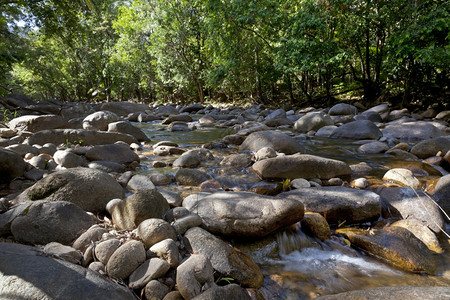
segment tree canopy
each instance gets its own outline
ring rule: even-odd
[[[126,100],[189,102],[250,100],[267,104],[286,102],[297,105],[312,105],[329,104],[339,98],[356,96],[363,99],[364,105],[371,105],[382,95],[390,94],[400,104],[447,104],[449,92],[450,38],[450,5],[448,1],[424,0],[295,0],[135,0],[131,1],[97,0],[2,0],[0,6],[0,95],[16,92],[25,93],[38,98],[55,98],[67,101]]]

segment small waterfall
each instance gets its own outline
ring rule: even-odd
[[[318,240],[305,234],[301,229],[300,223],[296,223],[287,229],[277,234],[277,241],[279,249],[279,255],[286,255],[294,251],[300,251],[307,248],[315,248],[322,249],[322,246]]]

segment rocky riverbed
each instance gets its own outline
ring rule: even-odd
[[[329,108],[307,108],[294,110],[266,109],[262,105],[252,107],[149,105],[125,102],[92,104],[48,102],[37,103],[25,98],[11,97],[3,100],[4,109],[17,110],[19,115],[0,125],[0,179],[1,183],[0,246],[0,294],[9,299],[306,299],[314,298],[355,299],[362,296],[389,299],[446,299],[450,297],[450,251],[448,231],[450,208],[450,111],[436,112],[431,109],[418,113],[392,109],[385,103],[368,109],[342,103]],[[365,280],[382,271],[377,282]]]

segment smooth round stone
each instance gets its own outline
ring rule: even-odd
[[[417,188],[420,186],[420,182],[413,174],[413,172],[407,169],[399,168],[389,170],[383,177],[383,180],[388,181],[392,181],[396,183],[398,183],[404,186],[408,186],[413,188]]]
[[[308,188],[312,186],[311,185],[309,181],[305,179],[301,178],[297,178],[291,181],[291,187],[292,187],[296,189]]]
[[[351,184],[352,186],[360,189],[364,189],[368,187],[369,184],[367,179],[365,178],[358,178],[354,180],[353,180]]]
[[[174,228],[167,222],[161,219],[157,219],[153,218],[154,219],[148,219],[140,223],[137,229],[137,234],[144,243],[146,247],[150,247],[159,242],[163,240],[168,239],[176,240],[176,234]]]

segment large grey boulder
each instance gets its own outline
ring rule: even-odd
[[[122,141],[128,144],[134,143],[138,143],[138,140],[133,136],[127,134],[110,132],[103,132],[94,130],[74,129],[54,129],[52,130],[44,130],[33,134],[27,139],[26,143],[30,145],[43,145],[47,143],[51,143],[57,145],[69,143],[71,144],[90,145],[95,145],[112,144],[118,141]]]
[[[123,121],[119,121],[117,122],[109,123],[108,126],[108,132],[115,132],[127,134],[134,136],[138,141],[142,141],[146,142],[150,141],[150,140],[142,130],[132,125],[131,123]]]
[[[139,191],[131,195],[124,200],[119,202],[113,209],[111,213],[113,222],[117,228],[130,230],[135,228],[142,222],[147,219],[154,218],[163,218],[164,214],[170,209],[169,205],[164,197],[155,189]]]
[[[58,242],[62,244],[69,244],[90,227],[94,224],[93,218],[75,204],[69,202],[61,201],[52,202],[46,201],[35,201],[25,210],[12,221],[11,226],[11,232],[16,240],[24,243],[35,244],[46,244],[52,242]]]
[[[24,160],[21,155],[11,150],[4,149],[0,148],[0,183],[5,183],[10,181],[15,178],[23,175],[26,169],[26,164]]]
[[[418,141],[431,139],[439,137],[443,135],[442,131],[433,125],[427,122],[404,122],[404,123],[389,125],[385,127],[382,131],[384,137],[389,138],[394,138],[403,141]]]
[[[98,145],[93,147],[85,153],[85,157],[92,161],[99,161],[101,160],[106,161],[110,161],[115,162],[121,164],[128,164],[134,161],[140,161],[139,156],[130,148],[128,144],[122,142],[118,142],[114,144],[104,145]]]
[[[450,216],[450,175],[446,175],[442,177],[441,177],[437,183],[434,190],[434,195],[433,193],[434,198],[437,202],[442,208],[445,212],[446,214]],[[447,222],[450,222],[450,220],[447,220]]]
[[[330,136],[331,137],[336,138],[357,139],[361,140],[366,139],[377,139],[384,135],[381,132],[375,124],[368,120],[357,120],[343,125],[335,129]]]
[[[106,111],[99,111],[89,115],[84,118],[83,123],[83,129],[90,130],[97,130],[104,131],[108,129],[108,124],[111,123],[115,122],[119,120],[119,118],[115,113],[108,111],[104,110]]]
[[[105,210],[106,205],[111,199],[124,197],[124,190],[118,182],[108,174],[102,171],[86,168],[70,168],[72,169],[63,170],[52,173],[34,184],[19,195],[14,201],[17,202],[23,202],[31,200],[64,201],[72,202],[87,211],[96,212],[101,212]]]
[[[304,153],[304,149],[297,141],[285,134],[281,132],[275,131],[259,131],[250,134],[244,141],[240,146],[239,151],[251,151],[256,152],[262,148],[266,147],[270,147],[279,152],[287,154]]]
[[[36,248],[19,244],[1,242],[0,245],[0,277],[0,293],[4,299],[18,300],[29,299],[41,299],[45,300],[60,299],[74,300],[83,299],[131,300],[135,299],[134,295],[127,289],[107,279],[102,276],[79,265],[48,257],[42,252]]]
[[[440,151],[444,156],[450,149],[450,137],[446,136],[447,137],[439,137],[422,141],[418,143],[411,148],[411,153],[422,159],[434,156]]]
[[[296,131],[302,133],[306,133],[310,131],[316,131],[325,126],[332,125],[334,125],[334,121],[332,120],[330,116],[322,112],[310,112],[300,118],[295,122],[294,127],[294,131]]]
[[[182,205],[190,211],[199,215],[203,221],[202,227],[212,233],[226,236],[257,237],[262,237],[267,235],[282,227],[293,224],[301,220],[304,214],[303,205],[297,200],[275,198],[275,197],[264,196],[249,192],[218,192],[213,194],[203,194],[191,195],[190,201],[184,200]]]
[[[225,277],[230,277],[232,278],[243,287],[258,288],[263,284],[263,274],[259,268],[247,255],[203,229],[198,227],[190,228],[185,234],[185,237],[188,241],[194,252],[205,255],[211,262],[213,268]]]
[[[8,124],[11,129],[24,130],[22,131],[36,132],[44,130],[62,128],[67,128],[68,125],[61,116],[53,115],[25,115],[20,117],[12,119]]]
[[[346,163],[339,161],[320,157],[312,155],[288,155],[265,159],[253,164],[252,169],[263,178],[286,178],[293,179],[297,178],[312,179],[312,178],[327,179],[339,177],[345,180],[349,179],[351,174],[351,169]]]
[[[362,223],[370,221],[375,221],[380,217],[381,211],[381,204],[380,197],[376,194],[372,192],[344,187],[322,187],[320,188],[310,188],[293,190],[279,195],[280,198],[291,199],[301,202],[304,206],[306,211],[319,213],[325,217],[329,224],[336,224],[339,222],[346,221],[345,224],[349,224]]]

